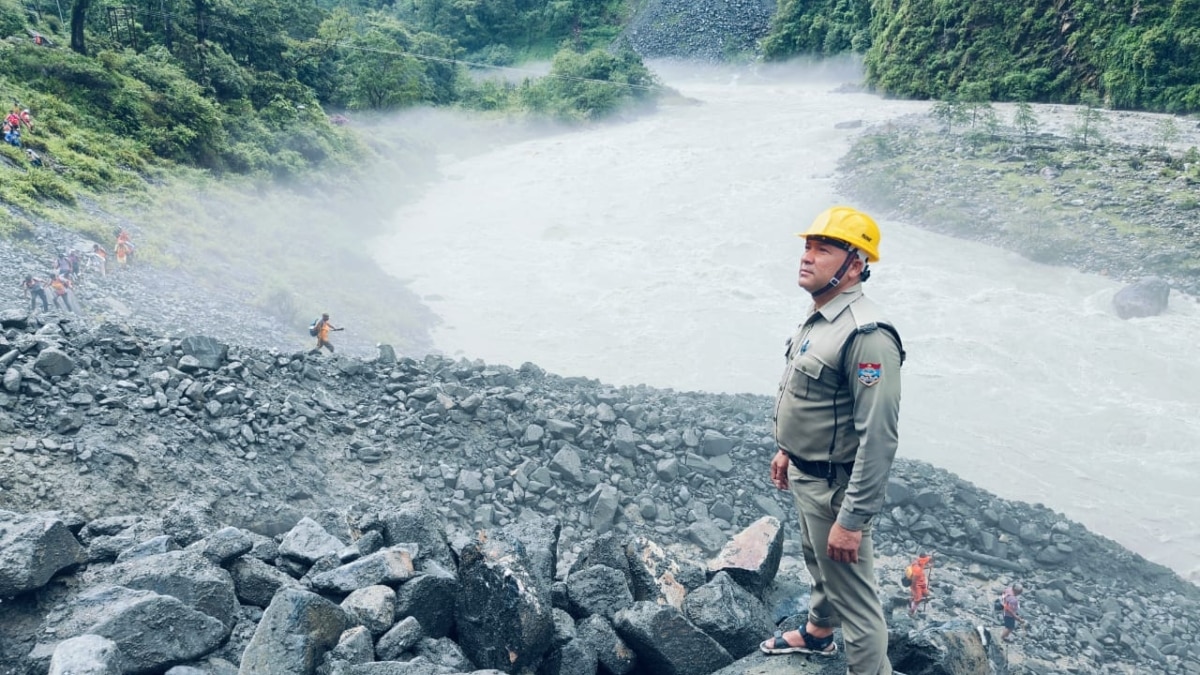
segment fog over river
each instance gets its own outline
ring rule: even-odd
[[[444,322],[433,331],[436,344],[445,354],[514,365],[530,360],[556,374],[592,376],[608,383],[773,395],[783,366],[783,342],[802,318],[809,299],[795,284],[802,242],[795,237],[821,209],[842,201],[834,186],[835,165],[858,130],[834,128],[838,122],[862,119],[868,123],[926,110],[928,105],[836,91],[840,80],[772,81],[747,75],[667,76],[666,80],[699,105],[671,105],[635,121],[524,142],[443,165],[445,179],[396,215],[392,235],[375,244],[380,260],[425,299]],[[909,359],[904,371],[900,454],[939,465],[1005,497],[1042,503],[1200,582],[1200,361],[1193,346],[1200,337],[1200,310],[1192,299],[1173,295],[1168,314],[1123,322],[1110,309],[1114,280],[1028,262],[1015,254],[927,232],[881,214],[882,258],[865,290],[886,309],[904,336]]]

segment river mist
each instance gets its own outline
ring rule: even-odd
[[[395,215],[392,234],[374,243],[377,259],[393,274],[407,281],[441,319],[433,340],[445,354],[514,365],[530,360],[556,374],[589,376],[614,384],[773,395],[783,364],[783,342],[803,316],[809,300],[795,284],[801,232],[821,209],[846,200],[835,191],[835,166],[859,129],[836,127],[841,122],[873,123],[929,110],[926,102],[889,101],[842,87],[856,72],[831,70],[784,77],[774,72],[658,70],[668,83],[696,102],[666,104],[653,116],[513,144],[443,164],[444,179]],[[1002,496],[1045,504],[1196,581],[1200,580],[1200,499],[1193,487],[1200,475],[1200,364],[1187,356],[1200,330],[1200,311],[1193,300],[1175,295],[1165,316],[1123,322],[1109,309],[1115,280],[1037,264],[998,249],[941,236],[878,213],[883,231],[882,258],[865,290],[888,311],[904,337],[909,359],[904,371],[900,454],[944,467]]]

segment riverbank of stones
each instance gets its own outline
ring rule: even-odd
[[[372,361],[230,345],[203,335],[174,338],[115,322],[92,327],[66,316],[31,317],[11,309],[0,313],[0,507],[7,511],[3,536],[48,543],[3,546],[3,551],[39,550],[26,558],[3,556],[0,663],[49,665],[61,642],[91,634],[98,615],[171,616],[193,629],[159,664],[155,645],[120,647],[144,664],[126,672],[161,672],[167,662],[219,674],[240,663],[274,663],[295,651],[316,669],[333,652],[362,662],[343,672],[465,672],[478,668],[556,672],[601,658],[601,650],[571,640],[611,633],[593,617],[600,615],[649,670],[627,672],[712,672],[693,664],[662,666],[701,653],[708,668],[736,667],[763,621],[733,626],[679,609],[700,599],[754,596],[772,624],[797,620],[806,590],[789,497],[768,485],[766,467],[773,448],[767,397],[607,386],[593,379],[556,377],[529,363],[516,369],[474,361],[399,357],[385,346]],[[921,655],[974,641],[990,664],[1002,657],[1008,672],[1200,673],[1200,592],[1194,585],[1041,506],[1007,502],[928,465],[900,460],[889,485],[887,508],[875,522],[880,581],[897,647],[922,640]],[[772,578],[710,566],[732,539],[762,526],[765,518],[781,523],[779,572]],[[1031,629],[1006,651],[985,643],[995,625],[991,604],[1005,584],[1024,582]],[[516,598],[464,601],[463,588],[536,587],[549,580],[551,604],[571,616],[545,626],[545,599],[538,595],[536,622],[518,621]],[[932,602],[915,623],[906,617],[900,570],[920,550],[936,551]],[[609,560],[629,585],[628,599],[605,566],[601,538],[624,550],[635,541],[655,583]],[[481,639],[496,612],[514,620],[503,628],[536,646],[506,656]],[[408,610],[388,612],[389,593],[452,592],[455,601],[409,600]],[[654,635],[678,635],[691,630],[697,645],[665,655]],[[391,663],[422,658],[438,668],[364,665],[368,646]],[[73,646],[104,659],[114,648],[89,637]],[[298,614],[323,618],[307,628],[268,626]],[[423,608],[456,607],[456,617],[420,614]],[[921,673],[914,655],[903,672]],[[520,558],[523,571],[503,567]],[[661,584],[665,568],[676,584]],[[983,638],[968,638],[982,624]]]
[[[1014,106],[997,105],[995,125],[961,123],[949,131],[931,116],[910,116],[864,131],[840,165],[839,189],[865,206],[921,227],[1006,248],[1038,262],[1067,266],[1132,282],[1147,278],[1162,278],[1174,291],[1200,295],[1200,226],[1196,218],[1200,204],[1200,131],[1193,120],[1165,115],[1092,110],[1092,136],[1086,143],[1080,133],[1081,116],[1086,110],[1071,106],[1037,106],[1032,109],[1035,121],[1026,135],[1013,126]]]

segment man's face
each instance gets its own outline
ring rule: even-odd
[[[825,240],[813,237],[806,238],[805,250],[800,262],[798,285],[810,293],[824,288],[837,272],[844,262],[847,255],[852,255],[845,250]],[[861,269],[861,263],[856,259],[841,279],[842,286],[858,278],[858,274]]]

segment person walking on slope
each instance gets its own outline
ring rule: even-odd
[[[1004,642],[1013,642],[1014,638],[1012,634],[1018,623],[1025,624],[1025,619],[1019,615],[1019,596],[1024,592],[1021,583],[1015,583],[1004,590],[1001,600],[1004,630],[1002,631],[1001,638]]]
[[[108,257],[108,252],[101,246],[97,243],[93,243],[93,254],[97,259],[100,272],[102,276],[106,276],[106,272]]]
[[[906,568],[905,573],[904,585],[908,586],[910,591],[910,600],[908,612],[909,616],[914,616],[923,603],[928,601],[929,596],[928,589],[928,578],[927,571],[932,565],[932,554],[922,554],[911,564]]]
[[[56,274],[51,280],[50,285],[55,294],[54,301],[56,308],[60,307],[60,301],[63,308],[74,313],[79,313],[72,303],[72,285],[69,279],[60,274]]]
[[[888,633],[875,577],[871,522],[882,507],[889,473],[897,447],[901,365],[905,357],[899,335],[886,320],[880,308],[863,295],[861,283],[870,277],[869,264],[879,261],[880,230],[872,217],[847,206],[835,206],[819,214],[804,234],[805,250],[800,259],[798,285],[810,294],[813,302],[793,337],[787,342],[785,367],[774,411],[777,451],[770,464],[770,479],[778,489],[791,491],[800,517],[804,561],[813,580],[807,622],[796,631],[778,632],[759,646],[767,654],[803,653],[829,656],[837,652],[833,628],[841,623],[848,670],[851,675],[891,675],[892,668],[887,655]]]
[[[28,274],[22,284],[24,291],[30,300],[30,312],[34,311],[36,306],[36,302],[40,299],[44,312],[49,311],[47,298],[43,287],[44,283],[41,279],[36,278]]]
[[[118,264],[123,266],[131,262],[133,257],[134,249],[129,233],[125,229],[120,229],[117,236],[115,250],[117,260]]]
[[[323,313],[321,319],[317,321],[316,327],[317,345],[309,354],[319,354],[322,347],[326,348],[332,353],[336,352],[334,346],[328,339],[330,331],[341,331],[342,328],[333,327],[328,313]]]

